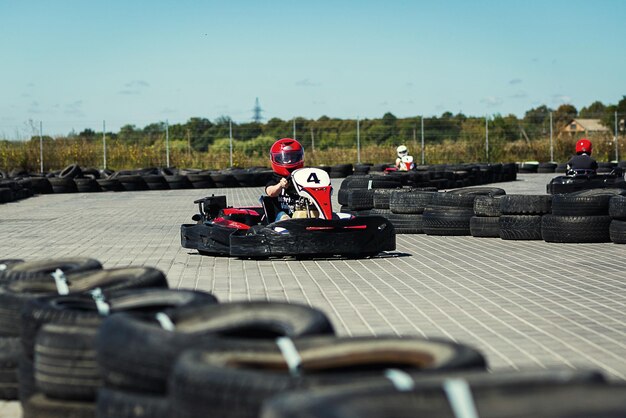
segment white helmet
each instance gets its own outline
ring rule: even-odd
[[[408,150],[406,146],[405,145],[401,145],[397,147],[397,153],[400,158],[404,156],[408,155]]]

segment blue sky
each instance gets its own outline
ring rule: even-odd
[[[56,135],[89,128],[101,131],[103,119],[114,132],[127,123],[141,127],[160,120],[178,124],[198,115],[213,120],[222,115],[239,122],[251,121],[255,98],[259,97],[265,119],[301,117],[378,118],[388,111],[399,117],[440,115],[444,110],[468,115],[507,114],[522,116],[527,109],[543,104],[555,108],[567,102],[580,109],[596,100],[615,105],[626,92],[626,0],[514,1],[325,1],[153,1],[0,0],[0,137],[30,136],[30,121],[43,123],[45,133]]]

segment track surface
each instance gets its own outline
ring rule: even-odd
[[[195,288],[213,292],[221,301],[264,299],[307,303],[328,313],[340,335],[411,335],[447,338],[472,345],[484,352],[492,370],[543,368],[558,366],[599,369],[612,379],[626,380],[626,246],[609,243],[595,244],[558,244],[541,241],[512,241],[490,238],[397,235],[397,252],[371,259],[355,260],[279,260],[257,261],[201,256],[180,246],[179,229],[181,223],[188,223],[196,210],[193,200],[212,194],[226,194],[230,206],[257,204],[262,188],[221,189],[44,195],[0,206],[0,257],[31,259],[77,256],[95,257],[107,268],[132,265],[154,266],[166,272],[172,288]],[[520,174],[516,182],[493,184],[512,194],[545,194],[546,184],[555,174]],[[0,402],[0,418],[20,416],[18,402]],[[342,179],[333,179],[337,189]]]

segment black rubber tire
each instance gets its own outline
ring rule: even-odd
[[[68,177],[64,178],[58,177],[50,177],[49,181],[55,194],[64,193],[74,193],[78,192],[76,184],[73,178]]]
[[[611,218],[608,216],[567,216],[543,215],[541,228],[543,239],[548,242],[567,243],[583,243],[610,242],[610,228]]]
[[[143,178],[147,185],[149,190],[166,190],[170,189],[169,185],[164,176],[159,174],[153,174],[149,175],[144,175]]]
[[[470,219],[470,232],[473,237],[481,237],[500,238],[500,233],[499,218],[492,216],[475,216]]]
[[[104,318],[98,311],[92,296],[88,294],[74,294],[72,295],[30,299],[24,305],[21,316],[21,336],[24,354],[30,358],[34,357],[34,346],[36,337],[41,327],[46,324],[51,323],[69,326],[84,326],[98,329]],[[186,306],[213,304],[217,303],[217,299],[210,293],[190,290],[181,290],[153,287],[148,288],[112,291],[105,294],[106,302],[109,306],[110,314],[125,312],[146,315],[154,314]]]
[[[8,188],[0,188],[0,204],[2,203],[6,203],[13,202],[15,199],[14,191]]]
[[[389,197],[389,209],[394,213],[417,214],[423,213],[425,208],[431,204],[435,196],[439,193],[435,191],[415,191],[411,190],[407,191],[401,190],[394,190]]]
[[[626,221],[616,219],[612,219],[609,229],[610,240],[614,243],[619,244],[626,244]]]
[[[80,293],[100,287],[103,292],[126,289],[133,289],[151,287],[167,287],[167,280],[160,270],[149,267],[129,267],[90,271],[68,275],[68,285],[70,294],[75,293]],[[13,336],[20,336],[22,327],[21,312],[27,301],[38,297],[59,295],[54,279],[44,278],[33,278],[31,279],[14,280],[0,287],[0,335]]]
[[[29,177],[30,182],[30,186],[34,193],[39,194],[50,194],[54,193],[52,186],[48,178],[44,177]]]
[[[580,192],[554,195],[552,201],[552,214],[558,216],[592,216],[609,215],[609,210],[610,200],[614,197],[620,196],[617,193],[626,191],[620,190],[616,193],[616,189],[600,189],[596,190],[587,190]]]
[[[609,202],[609,210],[608,214],[614,219],[626,220],[626,196],[612,196]]]
[[[96,416],[99,418],[169,418],[177,415],[170,410],[170,403],[167,397],[163,396],[115,390],[110,388],[99,388],[96,407]]]
[[[19,362],[17,371],[18,375],[19,401],[23,402],[38,392],[34,376],[34,365],[32,360],[23,355],[19,356]]]
[[[498,217],[502,214],[500,208],[501,204],[500,201],[501,197],[483,196],[479,196],[475,199],[473,208],[475,216],[486,217]]]
[[[84,402],[50,399],[39,392],[22,403],[23,414],[22,418],[95,418],[95,404],[91,402]]]
[[[501,196],[506,194],[506,191],[504,189],[496,187],[483,186],[481,187],[469,187],[458,189],[452,190],[448,193],[457,194],[469,195],[482,196]]]
[[[470,228],[470,220],[474,215],[472,207],[455,207],[433,206],[429,206],[425,208],[423,215],[423,230],[428,235],[458,236],[467,235],[471,235]]]
[[[116,178],[122,185],[126,191],[140,191],[149,190],[148,186],[142,176],[136,175],[121,175]]]
[[[111,179],[98,179],[96,180],[103,191],[107,192],[109,191],[116,192],[125,191],[125,189],[121,182],[115,178]]]
[[[388,368],[393,367],[428,374],[451,370],[468,369],[484,370],[486,364],[483,356],[475,350],[469,347],[440,340],[429,340],[414,338],[381,337],[331,338],[308,338],[292,341],[302,360],[299,377],[290,374],[280,351],[275,343],[260,345],[243,342],[239,348],[229,352],[220,353],[198,350],[190,350],[179,357],[173,372],[170,383],[171,406],[179,418],[196,418],[208,416],[242,418],[258,417],[263,401],[288,390],[340,385],[380,375]]]
[[[559,380],[550,376],[524,376],[524,372],[509,373],[496,372],[476,374],[445,374],[436,379],[415,377],[413,390],[400,390],[384,379],[339,387],[290,392],[273,398],[264,404],[260,418],[340,418],[357,417],[361,418],[388,417],[400,418],[425,417],[451,418],[472,415],[454,414],[450,397],[443,388],[447,382],[455,381],[468,384],[471,401],[480,413],[480,418],[499,418],[508,416],[553,418],[576,417],[594,418],[623,417],[626,406],[625,388],[623,384],[610,385],[581,379]]]
[[[73,164],[66,167],[59,173],[59,177],[62,178],[69,178],[73,179],[76,178],[81,177],[83,173],[82,170],[78,164]]]
[[[0,286],[3,282],[5,274],[5,271],[9,270],[11,266],[22,263],[25,261],[22,259],[0,259]]]
[[[434,194],[431,205],[435,206],[467,208],[472,208],[473,212],[474,201],[478,195],[471,194],[467,194],[450,192],[442,192]]]
[[[373,197],[374,191],[366,189],[348,189],[348,202],[347,206],[352,210],[368,210],[373,208]]]
[[[101,384],[98,365],[96,359],[94,343],[98,327],[46,324],[39,331],[35,345],[34,371],[36,386],[45,396],[55,399],[78,400],[86,400],[93,401]]]
[[[6,269],[1,277],[5,281],[37,278],[41,279],[50,277],[50,274],[55,272],[58,268],[67,274],[73,274],[86,271],[101,270],[102,266],[99,261],[91,258],[76,257],[74,258],[44,259],[12,264]]]
[[[399,179],[376,175],[369,176],[352,176],[344,180],[341,185],[340,188],[357,189],[370,189],[393,188],[401,188],[401,183]]]
[[[21,345],[19,337],[8,337],[0,336],[0,400],[14,400],[18,399],[18,392],[19,388],[18,383],[18,373],[19,359],[21,355]]]
[[[287,336],[293,338],[311,335],[333,335],[334,330],[326,315],[316,309],[303,305],[274,302],[239,302],[233,303],[178,309],[170,316],[176,327],[173,331],[166,331],[153,318],[141,318],[123,314],[114,315],[106,319],[100,328],[96,345],[103,378],[106,386],[126,390],[155,393],[165,393],[168,379],[175,360],[181,352],[191,347],[205,345],[230,349],[242,338],[273,339],[279,336]]]
[[[500,238],[507,240],[541,240],[542,238],[541,230],[542,222],[542,215],[503,215],[499,218]]]
[[[501,213],[504,215],[539,215],[549,213],[551,212],[551,206],[552,196],[548,195],[517,195],[516,194],[503,196],[500,201],[501,205]]]
[[[390,198],[391,194],[395,191],[403,191],[408,189],[374,189],[373,204],[373,208],[382,209],[389,209],[390,202]]]
[[[77,191],[82,193],[97,192],[101,192],[102,190],[99,184],[95,179],[89,178],[77,178],[73,180],[75,181],[77,187]]]
[[[390,213],[386,217],[394,226],[396,234],[424,234],[423,225],[423,215],[421,214]]]

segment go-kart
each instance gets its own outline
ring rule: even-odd
[[[547,194],[556,194],[569,193],[577,191],[598,188],[621,188],[626,189],[626,183],[622,169],[618,167],[609,173],[598,173],[594,170],[586,169],[575,169],[567,171],[565,175],[553,178],[547,186]]]
[[[393,167],[386,168],[385,171],[386,173],[398,171],[405,172],[414,170],[415,168],[413,157],[408,155],[404,155],[401,159],[399,168]]]
[[[294,171],[290,177],[300,197],[293,215],[290,219],[274,221],[279,209],[275,204],[275,200],[265,196],[261,198],[261,206],[227,207],[225,196],[210,196],[195,201],[200,212],[192,217],[196,224],[181,224],[181,245],[185,248],[196,249],[202,255],[226,255],[244,258],[263,258],[292,256],[301,258],[343,256],[352,258],[373,256],[384,251],[394,251],[396,246],[394,225],[382,216],[356,216],[332,212],[331,196],[332,188],[328,173],[318,168],[303,168]]]

